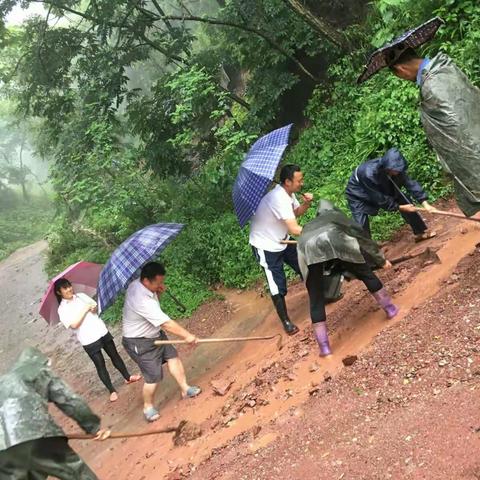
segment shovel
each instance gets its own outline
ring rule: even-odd
[[[414,254],[408,254],[398,257],[391,259],[390,262],[393,266],[394,265],[398,264],[416,257],[422,257],[426,261],[431,261],[434,263],[441,263],[439,256],[429,247],[421,252]]]
[[[155,430],[140,432],[118,433],[111,433],[107,439],[113,439],[137,437],[169,433],[175,433],[173,440],[176,445],[192,440],[201,436],[201,430],[199,426],[192,422],[182,420],[177,427],[169,427]],[[95,439],[96,435],[92,434],[74,433],[66,435],[69,440],[86,440]]]
[[[281,350],[283,346],[282,343],[282,338],[281,334],[274,334],[276,335],[263,336],[241,337],[217,338],[210,338],[198,339],[198,344],[207,343],[213,343],[253,341],[260,341],[269,340],[277,338],[277,346],[278,350]],[[153,342],[157,346],[177,344],[187,344],[186,340],[157,340]]]

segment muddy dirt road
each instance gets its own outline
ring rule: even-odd
[[[145,425],[141,414],[140,385],[122,386],[120,375],[112,375],[119,386],[120,401],[110,405],[86,355],[61,327],[50,329],[35,315],[45,279],[41,269],[43,243],[36,244],[0,263],[1,299],[7,307],[2,321],[6,330],[0,345],[3,368],[24,344],[38,344],[52,356],[58,372],[81,393],[85,395],[107,425],[119,431],[151,429],[174,425],[184,418],[200,424],[204,435],[189,444],[174,448],[170,435],[97,443],[71,442],[103,480],[204,479],[443,479],[480,479],[480,340],[479,295],[480,227],[442,217],[431,221],[439,236],[416,246],[405,228],[385,248],[389,257],[418,252],[428,246],[436,250],[442,262],[434,265],[416,258],[380,274],[402,311],[394,321],[387,321],[363,286],[356,281],[345,285],[343,300],[329,306],[328,321],[334,356],[320,360],[310,332],[307,295],[301,283],[289,290],[288,301],[291,315],[302,330],[296,337],[284,338],[284,348],[278,352],[275,342],[237,346],[203,346],[182,352],[188,375],[205,390],[198,399],[183,401],[169,378],[162,386],[158,399],[162,418],[153,425]],[[186,324],[200,336],[215,335],[267,334],[281,331],[268,300],[256,291],[224,292],[226,299],[202,307]],[[211,387],[212,380],[232,385],[224,396],[215,394]],[[351,367],[343,367],[342,358],[353,354],[359,358]],[[17,291],[22,278],[28,278],[28,290]],[[74,430],[74,426],[65,420],[65,429]]]

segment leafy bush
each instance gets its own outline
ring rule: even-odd
[[[6,201],[0,212],[0,260],[7,257],[11,253],[17,249],[44,238],[49,228],[53,215],[53,207],[50,201],[45,198],[32,198],[29,203],[25,203],[17,197],[9,196],[8,206]]]

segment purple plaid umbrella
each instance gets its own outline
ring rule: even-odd
[[[97,291],[99,312],[104,310],[112,305],[118,294],[125,289],[132,280],[138,276],[141,268],[147,263],[158,256],[166,247],[179,233],[182,229],[184,225],[171,223],[161,223],[148,226],[134,233],[115,250],[108,261],[105,265],[100,274]]]
[[[283,154],[288,144],[289,136],[292,124],[286,126],[273,131],[257,140],[248,153],[241,166],[234,185],[232,196],[235,210],[240,226],[244,227],[256,210],[268,187],[272,181]]]
[[[359,84],[367,80],[380,70],[394,63],[405,50],[409,48],[415,49],[433,38],[437,31],[444,22],[440,17],[436,17],[403,34],[381,48],[372,53],[368,60],[363,72],[356,82]]]

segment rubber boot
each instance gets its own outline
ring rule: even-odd
[[[386,312],[388,319],[391,319],[397,315],[399,311],[398,307],[393,304],[391,299],[384,287],[378,291],[372,294],[382,309]]]
[[[312,324],[315,337],[319,346],[320,352],[320,356],[327,356],[332,354],[330,347],[327,329],[326,322],[322,321],[323,322],[317,322]]]
[[[286,304],[284,296],[278,294],[272,296],[272,300],[285,331],[288,335],[292,335],[296,334],[299,330],[297,326],[291,322],[288,316]]]

